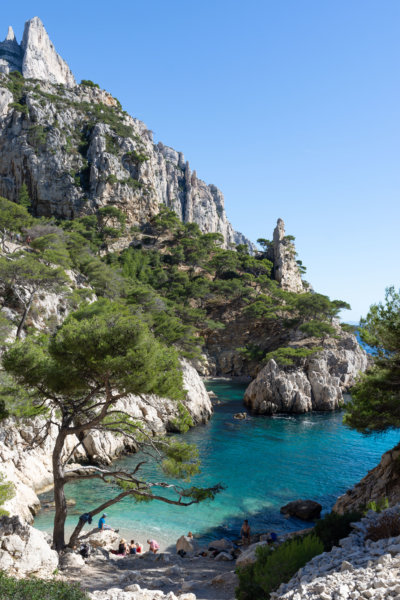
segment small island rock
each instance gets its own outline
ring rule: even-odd
[[[322,507],[319,503],[312,500],[296,500],[298,501],[293,501],[282,507],[281,506],[280,512],[285,515],[292,517],[296,517],[303,520],[309,521],[314,519],[319,518]]]

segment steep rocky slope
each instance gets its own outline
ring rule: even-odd
[[[383,454],[379,463],[376,467],[369,471],[365,477],[336,501],[333,510],[341,514],[355,510],[371,501],[381,501],[386,498],[391,506],[399,503],[400,499],[400,445],[397,445],[391,450]]]
[[[36,17],[26,23],[22,44],[18,44],[11,28],[5,41],[0,44],[0,116],[0,194],[11,200],[16,200],[23,183],[27,184],[35,211],[39,215],[68,218],[92,212],[106,204],[118,206],[126,214],[129,224],[143,223],[158,211],[160,202],[166,204],[185,222],[196,222],[204,232],[220,232],[224,237],[226,245],[238,243],[250,243],[244,236],[235,232],[226,217],[223,194],[216,186],[205,184],[190,167],[183,154],[161,143],[154,144],[152,134],[144,124],[125,113],[116,99],[91,84],[77,86],[73,76],[67,65],[56,52],[40,20]],[[20,72],[26,80],[19,79]]]

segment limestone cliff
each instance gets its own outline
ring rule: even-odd
[[[8,33],[6,39],[0,45],[0,72],[7,73],[14,71],[19,71],[26,78],[36,79],[71,86],[75,86],[75,79],[67,64],[57,53],[41,21],[37,16],[25,23],[23,38],[20,46],[15,37],[12,27],[9,27]]]
[[[350,489],[343,495],[339,497],[332,510],[341,514],[359,509],[359,507],[365,507],[369,501],[383,501],[386,497],[389,501],[390,507],[400,502],[400,444],[399,444],[391,450],[383,454],[378,465],[374,468],[359,482],[354,487]]]
[[[16,199],[23,181],[27,184],[37,215],[71,218],[78,215],[89,214],[106,204],[115,204],[126,213],[129,225],[143,223],[158,212],[161,202],[173,209],[184,222],[196,222],[203,232],[219,232],[224,236],[226,248],[232,244],[244,243],[254,247],[242,234],[234,231],[226,216],[222,192],[215,185],[208,185],[198,178],[181,153],[161,143],[154,144],[152,134],[144,124],[123,112],[119,103],[109,94],[96,87],[77,85],[68,65],[57,53],[40,19],[36,17],[26,23],[22,42],[18,45],[11,27],[5,41],[0,44],[0,116],[0,194],[12,200]],[[23,88],[14,85],[16,70],[27,80]]]
[[[301,278],[299,267],[296,261],[296,251],[291,237],[285,235],[285,225],[283,219],[278,219],[276,227],[273,234],[273,244],[268,253],[268,258],[274,263],[274,270],[273,274],[276,281],[280,284],[283,289],[291,292],[300,293],[304,291],[304,287]]]
[[[300,361],[295,366],[281,367],[272,358],[250,384],[246,390],[244,400],[251,410],[260,414],[272,414],[280,412],[304,413],[313,410],[334,410],[343,405],[343,394],[353,385],[359,372],[363,371],[367,368],[368,360],[366,353],[359,345],[353,334],[341,332],[338,338],[327,338],[322,345],[322,350]],[[307,340],[302,340],[302,346],[307,345]],[[292,344],[293,349],[300,346],[297,344]]]

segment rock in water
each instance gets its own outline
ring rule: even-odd
[[[44,80],[53,83],[60,83],[68,86],[72,86],[76,85],[75,79],[66,62],[59,56],[50,40],[42,22],[38,17],[34,18],[26,22],[21,47],[23,52],[22,71],[24,78],[30,78]]]
[[[319,518],[322,507],[319,503],[311,500],[296,500],[298,501],[293,501],[282,507],[281,506],[280,512],[285,515],[292,517],[296,517],[303,520],[309,521],[314,519]]]
[[[338,339],[330,338],[323,342],[323,350],[301,360],[297,366],[280,366],[271,358],[246,389],[244,398],[245,404],[258,414],[293,413],[301,413],[317,410],[327,411],[339,408],[343,403],[342,392],[348,390],[354,383],[359,372],[367,368],[368,358],[365,352],[359,345],[354,335],[342,332],[338,327]]]

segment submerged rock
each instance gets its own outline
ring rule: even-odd
[[[290,502],[286,505],[280,508],[280,512],[285,515],[292,517],[296,517],[300,519],[308,521],[313,520],[319,518],[322,508],[321,504],[312,500],[298,500]]]

